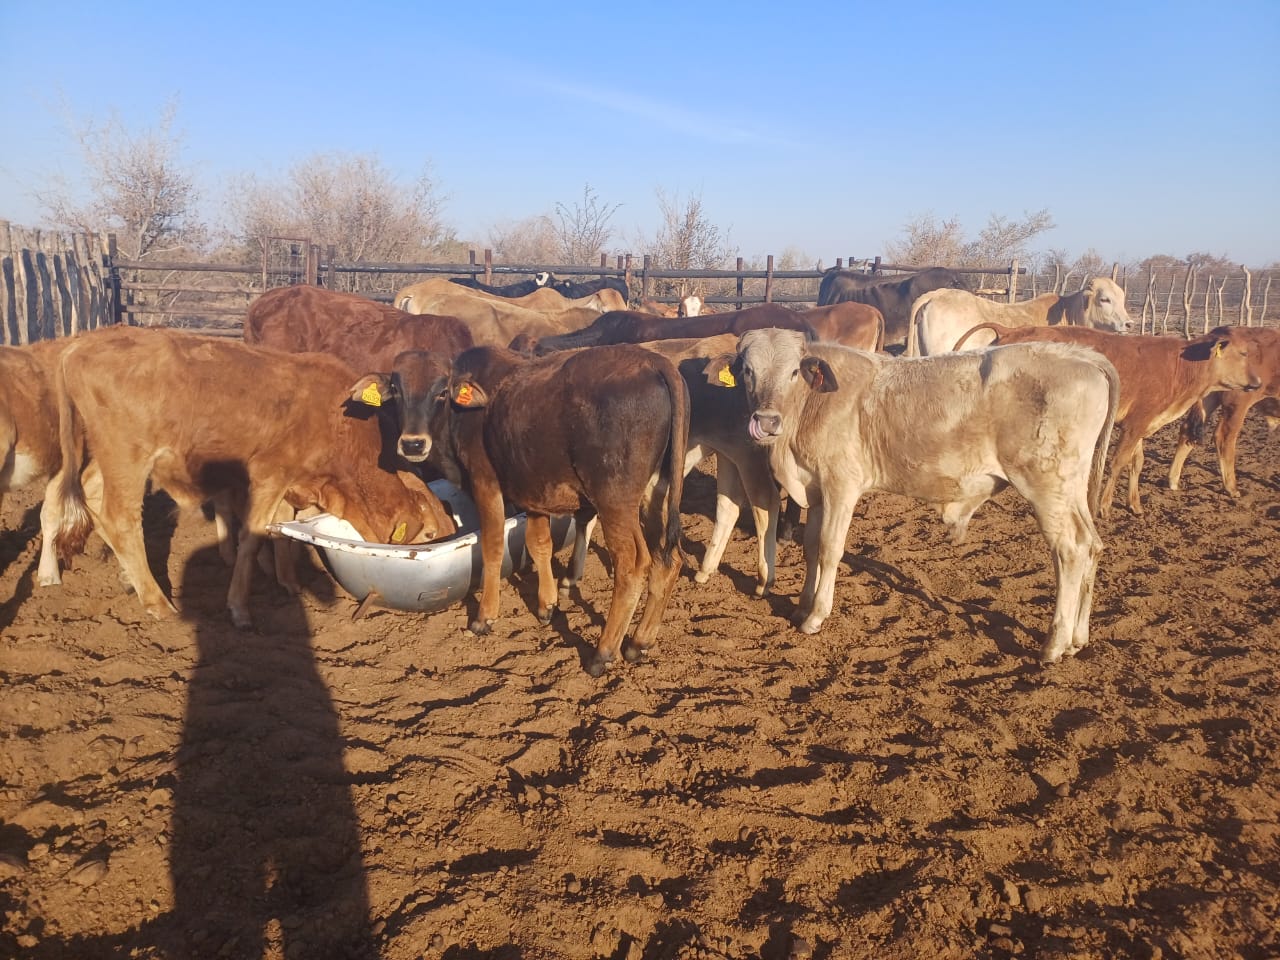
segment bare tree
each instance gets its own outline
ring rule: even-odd
[[[442,221],[442,199],[427,168],[410,184],[404,185],[388,172],[375,155],[315,155],[292,166],[282,182],[263,181],[252,174],[244,176],[228,197],[228,211],[234,233],[245,241],[247,255],[256,256],[258,238],[272,236],[305,238],[326,248],[333,245],[341,261],[420,261],[456,254],[455,232]]]
[[[650,240],[640,240],[641,250],[656,261],[659,266],[671,269],[702,270],[725,268],[737,253],[727,237],[705,212],[700,195],[693,195],[682,201],[678,194],[669,194],[659,187],[656,191],[662,220],[655,236]],[[659,282],[656,292],[662,295],[677,295],[721,293],[724,285],[701,281],[680,280]]]
[[[1015,220],[993,213],[975,239],[967,240],[960,222],[955,218],[939,221],[931,213],[917,217],[905,225],[903,239],[885,243],[886,256],[892,262],[959,267],[972,267],[1003,263],[1015,258],[1023,260],[1030,256],[1029,242],[1054,226],[1051,216],[1045,208]]]
[[[621,204],[608,205],[601,202],[589,184],[584,184],[582,199],[571,207],[561,202],[555,203],[555,214],[558,222],[554,227],[559,246],[558,254],[561,261],[566,264],[589,264],[598,262],[614,232],[609,223]]]
[[[516,263],[541,265],[554,263],[561,254],[560,238],[556,226],[548,216],[541,215],[514,222],[495,225],[489,232],[489,246],[498,260],[509,264]]]
[[[171,100],[154,128],[131,131],[115,112],[101,125],[72,118],[68,122],[81,155],[87,191],[76,189],[66,176],[53,175],[47,187],[36,194],[54,228],[83,232],[116,233],[119,250],[125,258],[139,260],[163,253],[198,250],[208,242],[208,230],[198,214],[199,197],[192,173],[180,164],[181,136],[173,131],[177,108]],[[79,201],[74,198],[87,194],[87,199]]]

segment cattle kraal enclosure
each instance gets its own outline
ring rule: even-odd
[[[1210,441],[1182,461],[1175,424],[1147,440],[1141,516],[1118,503],[1096,523],[1103,550],[1093,587],[1090,645],[1052,665],[1038,663],[1055,608],[1055,560],[1027,501],[1008,488],[975,513],[951,512],[969,536],[956,544],[932,507],[893,493],[863,496],[836,550],[835,581],[819,634],[792,627],[806,572],[801,545],[781,538],[773,587],[763,592],[755,532],[738,526],[719,566],[704,565],[727,460],[701,462],[683,481],[681,566],[648,657],[590,676],[584,671],[607,620],[616,567],[606,550],[592,546],[582,578],[547,623],[532,569],[502,584],[486,636],[469,632],[479,597],[431,615],[386,612],[343,594],[312,554],[293,570],[303,589],[292,595],[261,575],[252,579],[253,630],[236,628],[227,612],[229,573],[215,523],[153,491],[139,517],[151,575],[174,601],[176,616],[156,621],[123,587],[119,562],[97,538],[52,587],[40,556],[40,484],[6,495],[0,545],[0,956],[51,958],[142,957],[628,958],[1253,957],[1280,956],[1280,820],[1276,670],[1280,449],[1267,429],[1266,408],[1243,423],[1232,499],[1219,479]],[[257,377],[233,399],[194,376],[151,391],[144,364],[130,368],[126,402],[163,409],[166,394],[243,424],[297,394],[277,377]],[[6,333],[87,330],[83,299],[44,297],[37,282],[21,322],[6,313]],[[1270,318],[1246,295],[1225,316],[1257,327]],[[1169,329],[1191,335],[1224,317],[1222,308]],[[1223,363],[1217,333],[1195,349]],[[1177,463],[1181,490],[1163,481]]]

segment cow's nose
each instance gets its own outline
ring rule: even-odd
[[[425,439],[421,438],[416,438],[402,437],[400,441],[401,453],[406,457],[410,458],[421,457],[425,455],[426,445]]]
[[[779,433],[781,426],[781,416],[776,413],[765,411],[757,411],[752,416],[749,426],[749,432],[753,438],[758,440],[775,437]]]

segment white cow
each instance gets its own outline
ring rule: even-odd
[[[1105,457],[1119,397],[1119,378],[1110,362],[1092,350],[1053,344],[1026,344],[919,359],[897,359],[823,343],[808,343],[799,332],[765,329],[743,334],[736,356],[715,357],[706,367],[707,380],[745,388],[751,437],[768,448],[774,476],[792,498],[809,509],[804,548],[807,571],[795,621],[803,632],[816,633],[833,608],[835,578],[856,504],[864,492],[881,489],[938,504],[954,543],[963,540],[969,519],[986,500],[1011,483],[1030,501],[1053,555],[1057,584],[1056,612],[1040,658],[1050,663],[1087,645],[1094,578],[1102,546],[1094,524]]]
[[[917,298],[912,307],[907,344],[907,356],[932,355],[953,351],[959,337],[978,323],[995,322],[1007,327],[1046,326],[1064,324],[1124,333],[1130,326],[1122,288],[1108,277],[1092,278],[1082,290],[1066,296],[1049,293],[1018,303],[998,303],[958,289],[942,289],[931,291]],[[995,335],[985,333],[971,338],[971,349],[978,349],[992,344]]]

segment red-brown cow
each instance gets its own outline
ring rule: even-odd
[[[556,605],[558,592],[551,568],[550,515],[574,515],[580,525],[597,514],[614,567],[614,591],[604,629],[586,669],[597,677],[617,654],[648,579],[648,596],[640,623],[624,655],[636,660],[654,639],[681,562],[679,509],[689,426],[689,399],[683,380],[669,360],[636,346],[619,346],[528,361],[506,348],[478,347],[459,355],[448,381],[448,397],[432,405],[428,453],[446,465],[446,473],[459,477],[479,510],[483,574],[479,611],[470,626],[475,633],[487,633],[498,614],[505,499],[527,512],[526,543],[538,577],[538,618],[547,621]]]
[[[729,333],[740,335],[748,330],[766,327],[776,327],[812,333],[800,314],[784,306],[769,303],[736,311],[681,318],[664,318],[639,311],[619,310],[602,314],[587,327],[557,336],[546,336],[529,342],[512,344],[512,348],[525,352],[531,348],[535,354],[544,355],[557,351],[614,344],[637,343],[667,339],[696,339]]]
[[[1183,423],[1179,443],[1170,467],[1169,484],[1171,490],[1180,490],[1180,476],[1185,461],[1213,413],[1220,408],[1221,414],[1215,433],[1215,441],[1221,477],[1229,496],[1239,497],[1235,467],[1237,442],[1246,417],[1256,407],[1267,419],[1272,430],[1276,428],[1276,419],[1280,414],[1280,330],[1269,328],[1247,328],[1238,328],[1239,334],[1255,343],[1259,351],[1258,363],[1262,384],[1257,391],[1214,391],[1205,396],[1200,405],[1193,405]]]
[[[224,496],[243,523],[227,605],[235,624],[250,627],[248,600],[255,551],[282,501],[296,508],[317,507],[349,520],[365,540],[402,543],[424,542],[455,532],[451,518],[418,477],[377,467],[382,438],[375,418],[359,407],[354,416],[343,410],[353,375],[341,360],[318,354],[296,355],[169,330],[120,327],[68,344],[58,366],[54,388],[61,428],[62,469],[49,483],[46,497],[58,522],[57,548],[64,560],[80,550],[93,524],[112,548],[147,611],[160,618],[175,611],[147,567],[140,512],[148,481],[185,506]],[[86,446],[102,478],[101,493],[87,499],[80,479]]]
[[[1143,513],[1138,488],[1143,460],[1143,439],[1181,416],[1211,390],[1256,390],[1261,382],[1258,371],[1258,347],[1235,327],[1219,327],[1191,341],[1159,336],[1126,335],[1073,326],[1008,328],[988,321],[969,329],[954,346],[957,352],[974,331],[989,330],[996,334],[998,344],[1045,340],[1087,346],[1108,357],[1120,376],[1120,404],[1116,422],[1119,438],[1102,495],[1100,515],[1108,514],[1119,474],[1128,468],[1128,505],[1135,514]]]
[[[29,485],[46,483],[59,469],[61,462],[57,414],[52,391],[54,368],[65,346],[72,341],[68,338],[59,338],[19,347],[0,347],[0,505],[6,492],[19,490]],[[37,571],[38,583],[43,586],[61,583],[58,563],[50,537],[44,536]]]

